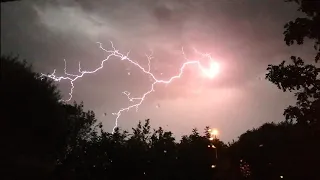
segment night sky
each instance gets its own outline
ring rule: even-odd
[[[190,58],[199,58],[192,52],[192,48],[209,53],[221,66],[220,72],[214,79],[200,77],[198,68],[190,66],[181,78],[168,85],[158,84],[152,94],[145,99],[138,112],[133,110],[123,113],[119,120],[119,124],[122,128],[130,130],[140,120],[150,118],[153,127],[161,126],[174,132],[177,137],[191,132],[192,128],[196,127],[202,132],[206,125],[220,130],[220,140],[231,141],[247,130],[271,121],[278,122],[284,120],[283,109],[295,102],[292,94],[282,92],[264,78],[268,64],[281,62],[292,55],[298,55],[302,57],[311,57],[315,55],[307,50],[308,45],[287,47],[283,39],[284,24],[300,15],[295,5],[276,0],[132,0],[128,1],[122,0],[76,0],[32,0],[28,1],[1,3],[1,54],[9,53],[18,54],[32,64],[37,72],[50,73],[57,68],[57,75],[63,75],[64,59],[66,59],[68,72],[77,74],[79,61],[83,70],[92,70],[100,66],[100,62],[107,56],[98,46],[97,41],[103,43],[104,48],[110,48],[110,39],[123,54],[130,50],[130,57],[145,67],[149,64],[144,54],[152,50],[154,58],[151,62],[151,71],[159,78],[167,79],[172,76],[178,74],[181,66],[185,61],[181,51],[182,46]],[[94,110],[98,120],[102,122],[106,131],[112,131],[116,117],[110,114],[130,104],[123,92],[128,90],[135,96],[139,96],[149,89],[151,84],[149,77],[127,62],[114,58],[105,64],[103,69],[92,75],[87,75],[76,81],[73,99],[78,102],[83,101],[86,109]],[[67,81],[63,81],[58,85],[66,100],[71,85]]]

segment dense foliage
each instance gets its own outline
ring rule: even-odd
[[[14,167],[28,174],[32,175],[32,169],[38,169],[38,171],[48,171],[53,168],[52,163],[57,149],[61,150],[63,146],[59,140],[65,129],[64,122],[62,118],[63,114],[63,110],[59,102],[60,96],[56,88],[49,79],[40,79],[39,75],[33,72],[30,67],[24,62],[18,61],[17,57],[1,56],[1,125],[2,142],[6,145],[2,146],[5,153],[5,161],[8,161],[8,167]],[[46,164],[40,167],[38,162]]]
[[[309,124],[319,126],[320,112],[320,81],[319,77],[320,69],[318,66],[311,64],[307,64],[299,57],[291,56],[291,62],[287,63],[284,61],[278,65],[269,65],[267,70],[269,71],[266,76],[267,79],[278,86],[278,88],[284,91],[294,91],[297,99],[296,106],[290,106],[285,110],[284,114],[287,120],[297,122],[300,124]],[[285,41],[288,46],[293,45],[295,42],[299,45],[303,44],[306,38],[310,40],[314,41],[314,48],[316,52],[315,62],[318,62],[320,55],[320,2],[316,0],[288,0],[286,1],[298,3],[299,7],[298,10],[304,13],[306,17],[296,19],[295,21],[291,21],[285,25],[284,38]]]

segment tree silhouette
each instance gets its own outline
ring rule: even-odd
[[[57,165],[59,170],[55,173],[61,173],[61,171],[70,173],[70,172],[75,170],[78,165],[83,163],[81,159],[84,152],[86,155],[89,148],[91,150],[92,143],[98,141],[98,133],[101,132],[102,124],[97,122],[97,120],[93,111],[89,111],[85,112],[83,109],[83,103],[78,104],[74,103],[73,105],[63,104],[62,106],[64,110],[64,115],[65,115],[64,119],[66,123],[66,130],[63,135],[63,139],[61,141],[64,147],[63,151],[60,151],[56,160]]]
[[[33,71],[31,66],[24,61],[19,61],[18,57],[5,56],[1,56],[1,94],[2,114],[1,112],[2,127],[1,131],[3,134],[4,149],[6,168],[6,176],[16,179],[24,177],[36,179],[41,179],[48,178],[52,173],[64,176],[74,170],[85,161],[88,166],[88,155],[84,160],[81,155],[90,149],[90,163],[92,164],[94,153],[96,142],[101,141],[106,134],[101,130],[102,126],[100,122],[98,124],[92,111],[85,112],[83,109],[83,103],[70,105],[62,103],[60,94],[55,85],[51,80],[41,76]]]
[[[299,57],[291,56],[292,64],[285,64],[285,60],[278,65],[269,65],[267,69],[269,71],[266,75],[266,79],[277,85],[280,90],[287,91],[295,91],[295,95],[297,99],[296,106],[290,106],[285,110],[284,114],[287,120],[297,122],[300,124],[308,124],[320,128],[319,118],[320,120],[320,81],[319,76],[320,68],[318,68],[314,65],[309,64],[305,64],[303,60]],[[318,51],[314,61],[318,62],[320,55],[320,5],[319,1],[313,0],[286,0],[290,2],[295,1],[299,6],[299,11],[305,13],[306,17],[302,18],[297,18],[294,22],[291,21],[285,25],[285,32],[284,32],[286,44],[290,46],[295,42],[298,44],[303,44],[305,37],[315,41],[314,48]]]
[[[177,163],[178,156],[177,145],[173,136],[172,132],[163,130],[163,128],[159,127],[156,131],[154,128],[154,131],[150,139],[150,158],[149,163],[152,167],[150,174],[152,175],[149,179],[153,177],[155,179],[176,179],[177,177],[175,170],[178,164]]]
[[[267,123],[256,129],[248,131],[240,136],[238,141],[231,145],[230,149],[233,153],[233,157],[234,163],[237,163],[240,168],[242,176],[246,178],[257,179],[279,179],[281,176],[287,179],[318,179],[319,175],[316,169],[319,158],[319,148],[317,143],[315,143],[314,133],[312,131],[308,131],[303,127],[291,123],[283,122],[279,124]],[[244,167],[244,163],[248,164],[248,167]]]
[[[3,134],[2,138],[4,152],[6,157],[7,169],[9,173],[14,176],[29,177],[37,178],[51,171],[54,166],[56,152],[64,148],[60,140],[65,128],[63,117],[63,110],[59,101],[60,95],[54,84],[48,78],[41,78],[38,74],[33,72],[31,66],[24,62],[18,60],[18,57],[4,56],[1,55],[1,102],[2,106],[1,113],[2,128],[1,131]]]
[[[144,123],[139,122],[136,127],[132,129],[132,134],[116,128],[114,133],[108,133],[99,128],[91,133],[85,133],[92,135],[86,136],[81,136],[82,142],[67,154],[66,160],[61,162],[57,169],[57,179],[112,179],[116,178],[121,179],[181,179],[188,179],[211,178],[219,173],[211,167],[214,163],[218,166],[220,166],[215,157],[214,149],[208,147],[211,143],[206,136],[201,136],[195,128],[192,134],[183,138],[180,143],[176,142],[172,133],[161,128],[151,130],[150,122],[148,118]],[[217,139],[213,143],[221,152],[221,161],[224,161],[224,152],[227,146]],[[221,178],[226,174],[220,173]]]
[[[320,58],[320,4],[318,0],[286,0],[284,1],[290,2],[294,2],[298,4],[299,6],[298,11],[303,12],[306,16],[307,17],[299,18],[301,17],[297,18],[296,19],[295,21],[291,21],[285,25],[285,29],[284,33],[285,37],[284,39],[287,45],[291,46],[295,42],[300,45],[304,43],[304,38],[308,38],[315,41],[314,44],[314,49],[318,51],[316,56],[315,59],[316,63]]]
[[[268,124],[264,125],[257,130],[250,131],[240,137],[239,142],[235,143],[234,146],[247,162],[251,165],[252,177],[260,179],[266,178],[271,179],[278,178],[279,175],[293,179],[320,179],[319,175],[316,170],[317,163],[320,159],[320,147],[316,142],[320,137],[320,82],[319,75],[320,69],[315,65],[307,64],[299,57],[291,56],[291,64],[284,61],[278,65],[269,65],[267,69],[269,71],[266,75],[266,79],[277,85],[280,90],[287,91],[293,91],[297,101],[295,106],[289,106],[284,112],[287,122],[278,125],[272,124]],[[316,64],[319,60],[320,56],[320,6],[319,1],[313,0],[286,0],[289,2],[296,2],[299,6],[298,11],[303,12],[306,16],[302,18],[298,18],[294,21],[291,21],[285,25],[284,38],[285,42],[289,46],[295,43],[299,45],[304,43],[305,37],[314,41],[314,48],[317,52],[315,59]],[[264,144],[258,149],[259,143]]]
[[[297,58],[293,56],[291,58],[294,64],[285,65],[285,60],[279,65],[269,65],[268,69],[269,71],[266,77],[267,79],[278,86],[278,88],[284,91],[295,91],[295,95],[297,99],[296,106],[289,106],[284,112],[286,119],[290,121],[295,121],[300,124],[304,124],[319,125],[320,113],[320,80],[319,78],[320,68],[318,68],[313,65],[305,65],[301,58]]]

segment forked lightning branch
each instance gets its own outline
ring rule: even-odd
[[[148,62],[148,66],[149,67],[145,68],[136,61],[132,60],[129,56],[129,52],[124,54],[115,48],[114,44],[110,41],[111,45],[111,49],[105,49],[102,44],[103,43],[97,42],[99,48],[107,54],[106,58],[102,60],[100,66],[93,70],[82,70],[80,62],[79,61],[78,74],[72,74],[67,72],[67,63],[65,59],[64,76],[56,76],[56,69],[50,74],[41,74],[41,76],[45,76],[59,82],[63,80],[70,82],[71,87],[69,93],[69,98],[61,101],[67,102],[71,100],[73,96],[73,92],[75,87],[74,82],[86,75],[95,73],[104,68],[104,63],[107,61],[117,59],[115,60],[125,61],[133,65],[147,76],[151,77],[152,83],[148,91],[144,92],[141,96],[133,97],[128,91],[122,92],[127,97],[129,101],[133,102],[133,105],[121,108],[117,112],[111,113],[116,116],[114,125],[113,132],[118,125],[118,121],[122,113],[134,108],[137,112],[140,105],[144,102],[145,98],[153,92],[156,84],[168,84],[172,83],[176,79],[181,78],[182,75],[186,67],[192,65],[198,68],[200,72],[204,74],[207,78],[214,78],[219,71],[219,64],[213,60],[210,54],[203,54],[194,49],[195,52],[202,58],[206,58],[210,62],[210,66],[207,68],[201,65],[200,60],[189,60],[186,56],[182,47],[182,55],[186,62],[182,64],[177,75],[171,77],[167,79],[158,79],[151,71],[151,59],[153,58],[152,54],[150,55],[146,55]]]

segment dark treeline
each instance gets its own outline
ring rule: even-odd
[[[114,133],[105,132],[92,111],[83,111],[83,103],[66,104],[60,101],[61,96],[59,91],[50,79],[42,77],[31,69],[30,65],[16,57],[1,55],[1,132],[3,173],[1,173],[2,179],[66,179],[70,180],[77,179],[83,180],[92,179],[143,179],[162,180],[181,179],[185,180],[214,179],[235,180],[248,179],[267,180],[280,179],[309,180],[320,179],[319,165],[320,159],[320,85],[319,74],[320,70],[317,66],[305,63],[300,57],[292,56],[289,64],[285,61],[278,65],[269,65],[266,79],[278,86],[282,91],[293,91],[297,101],[295,106],[289,106],[284,112],[285,120],[279,124],[267,123],[256,129],[250,130],[239,136],[238,140],[226,144],[218,139],[210,139],[209,126],[199,130],[195,129],[177,141],[173,133],[160,127],[155,129],[150,126],[150,120],[142,121],[128,132],[117,128]],[[314,60],[318,62],[320,55],[320,8],[316,1],[296,0],[300,7],[299,11],[305,13],[306,17],[297,19],[285,25],[285,40],[287,45],[298,44],[303,44],[305,37],[314,41],[314,49],[318,52]]]

